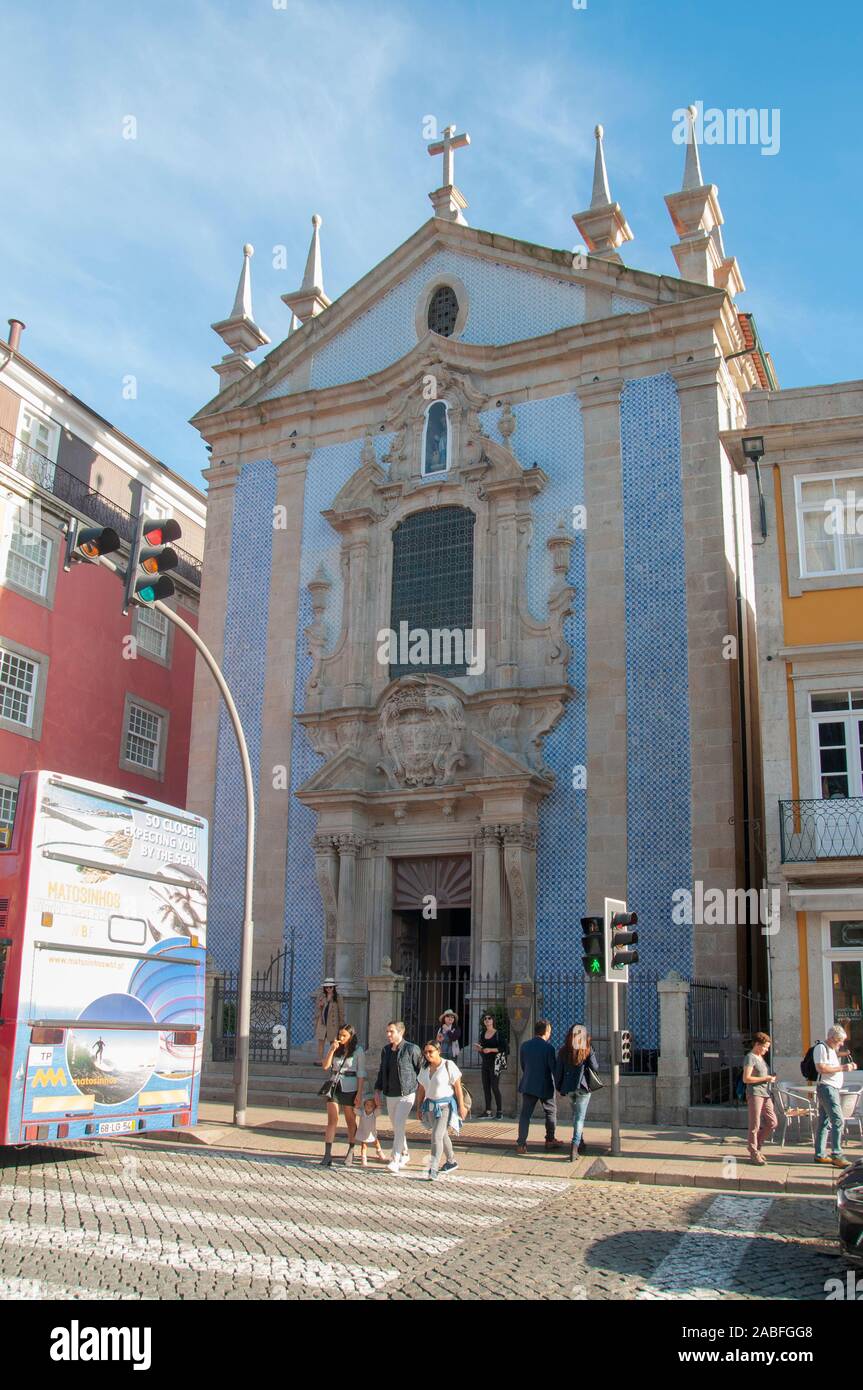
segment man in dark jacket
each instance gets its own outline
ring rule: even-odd
[[[423,1062],[421,1050],[416,1044],[405,1039],[405,1025],[403,1021],[392,1021],[386,1031],[388,1042],[381,1052],[380,1063],[375,1083],[376,1102],[380,1108],[382,1096],[386,1097],[387,1111],[393,1126],[393,1148],[389,1170],[397,1174],[408,1164],[409,1158],[405,1133],[407,1120],[415,1100],[418,1074]]]
[[[522,1074],[518,1089],[523,1096],[518,1130],[517,1153],[526,1154],[529,1125],[537,1104],[541,1103],[544,1111],[546,1132],[545,1145],[547,1150],[563,1148],[563,1144],[555,1137],[556,1119],[556,1098],[554,1080],[556,1057],[555,1051],[550,1042],[551,1024],[547,1019],[538,1019],[534,1028],[535,1037],[521,1045],[520,1056]]]

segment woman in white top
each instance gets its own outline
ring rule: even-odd
[[[430,1041],[423,1047],[424,1067],[419,1071],[416,1101],[417,1113],[424,1125],[431,1130],[431,1157],[428,1180],[436,1179],[442,1152],[446,1160],[440,1171],[444,1173],[457,1169],[449,1132],[451,1126],[457,1134],[461,1122],[467,1118],[461,1080],[461,1072],[453,1061],[443,1059],[437,1041]]]
[[[322,1063],[323,1068],[330,1071],[330,1082],[321,1090],[327,1090],[327,1121],[325,1133],[325,1150],[321,1165],[329,1168],[332,1164],[332,1147],[338,1123],[339,1106],[343,1108],[348,1134],[348,1149],[344,1160],[347,1167],[352,1165],[357,1125],[357,1110],[362,1104],[364,1087],[367,1075],[364,1050],[360,1046],[353,1025],[346,1024],[340,1028],[335,1040],[331,1044]]]

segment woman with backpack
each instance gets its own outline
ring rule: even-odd
[[[440,1173],[453,1172],[458,1167],[449,1134],[450,1127],[458,1134],[462,1122],[468,1118],[461,1078],[461,1072],[454,1062],[442,1057],[440,1046],[436,1040],[426,1043],[423,1049],[424,1064],[419,1073],[416,1099],[417,1113],[424,1126],[431,1131],[431,1155],[428,1180],[435,1180]],[[441,1155],[447,1160],[439,1170]]]
[[[485,1106],[483,1118],[492,1118],[491,1099],[493,1094],[496,1106],[496,1119],[502,1119],[502,1103],[499,1079],[500,1073],[506,1067],[506,1053],[505,1042],[498,1031],[493,1014],[485,1013],[481,1020],[482,1031],[478,1041],[473,1045],[478,1049],[481,1059],[481,1075]]]
[[[574,1161],[577,1154],[587,1153],[582,1137],[587,1111],[591,1096],[591,1074],[598,1074],[598,1062],[589,1033],[584,1025],[575,1024],[570,1028],[563,1045],[558,1052],[555,1070],[555,1088],[561,1094],[567,1095],[572,1103],[573,1123],[573,1133],[570,1149],[570,1162]]]

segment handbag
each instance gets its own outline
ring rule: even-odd
[[[584,1069],[584,1078],[587,1084],[588,1090],[591,1094],[603,1088],[604,1084],[595,1070],[589,1063],[586,1063]]]
[[[507,1070],[508,1063],[506,1053],[499,1050],[494,1059],[493,1065],[493,1069],[495,1076],[500,1076],[502,1072]]]
[[[324,1097],[328,1100],[333,1100],[340,1081],[341,1073],[344,1067],[347,1057],[343,1056],[337,1073],[326,1081],[319,1090],[318,1095]]]

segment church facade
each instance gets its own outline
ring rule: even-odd
[[[759,798],[753,688],[748,676],[752,631],[748,496],[719,436],[744,424],[743,394],[762,385],[767,364],[733,298],[743,285],[736,262],[723,251],[717,190],[702,179],[696,146],[688,144],[683,189],[669,197],[680,277],[658,276],[624,266],[619,249],[632,234],[609,189],[599,127],[592,205],[574,216],[587,249],[574,255],[468,227],[452,171],[453,127],[443,137],[444,184],[431,195],[435,216],[333,304],[323,292],[320,220],[316,217],[303,286],[286,298],[293,331],[256,366],[247,354],[268,342],[252,317],[249,246],[232,315],[214,326],[231,350],[217,366],[221,391],[193,420],[212,452],[200,631],[222,664],[243,718],[257,786],[256,964],[290,947],[298,1042],[308,1035],[308,998],[326,973],[361,1011],[367,979],[385,967],[433,972],[450,965],[515,981],[580,969],[580,916],[601,911],[604,895],[624,898],[639,914],[641,970],[751,984],[760,928],[679,909],[682,900],[761,884],[749,809]],[[239,761],[214,688],[197,680],[188,805],[213,819],[211,950],[218,966],[236,966],[242,910],[244,811]]]

